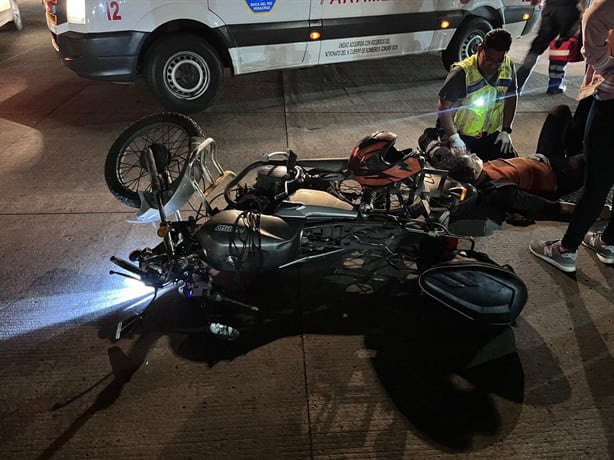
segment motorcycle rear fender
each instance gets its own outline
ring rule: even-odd
[[[447,307],[476,322],[491,325],[504,325],[512,323],[523,309],[528,297],[527,289],[524,283],[515,273],[494,265],[478,262],[457,264],[442,264],[429,269],[422,273],[419,279],[419,285],[422,291]]]
[[[184,174],[179,182],[170,190],[165,194],[170,198],[164,199],[164,208],[166,215],[171,215],[178,211],[191,197],[195,193],[196,189],[188,176]],[[145,223],[154,222],[160,220],[160,215],[154,194],[149,192],[138,191],[141,203],[141,207],[136,213],[136,221],[130,221],[134,223]]]
[[[230,171],[224,171],[216,158],[216,144],[212,138],[190,137],[190,154],[188,159],[185,163],[179,176],[170,189],[163,192],[162,200],[164,204],[164,209],[167,216],[172,215],[188,202],[194,193],[198,193],[201,200],[205,204],[207,190],[226,177],[235,175]],[[136,223],[146,223],[161,220],[156,197],[152,192],[138,191],[142,207],[136,212]],[[201,190],[198,184],[203,178],[205,182],[205,189]]]

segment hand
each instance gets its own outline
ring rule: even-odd
[[[501,144],[500,151],[505,154],[509,154],[513,152],[513,147],[511,137],[509,133],[504,131],[499,133],[495,140],[495,144],[499,143]]]
[[[450,148],[454,148],[466,151],[467,149],[465,142],[462,139],[458,133],[454,133],[453,135],[449,136]]]

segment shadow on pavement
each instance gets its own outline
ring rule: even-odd
[[[62,449],[96,414],[113,406],[119,399],[126,385],[141,368],[160,339],[166,338],[173,353],[189,361],[207,363],[209,367],[237,358],[284,337],[325,335],[364,336],[364,349],[369,350],[368,364],[386,392],[393,407],[393,426],[379,433],[374,447],[386,455],[391,452],[390,439],[402,439],[398,432],[410,432],[439,450],[452,453],[478,451],[507,437],[517,424],[524,404],[549,406],[570,398],[569,385],[557,363],[542,340],[529,324],[520,319],[516,328],[482,328],[418,294],[413,280],[402,284],[379,277],[370,285],[350,282],[336,271],[327,268],[327,274],[304,267],[262,280],[248,294],[255,304],[264,306],[260,315],[237,313],[232,316],[243,326],[243,333],[237,342],[224,342],[206,335],[207,317],[197,302],[185,299],[174,291],[164,294],[152,304],[142,323],[129,332],[123,340],[107,349],[111,371],[104,375],[86,375],[71,383],[68,391],[53,393],[49,411],[67,419],[60,433],[44,450],[39,458],[49,458]],[[12,362],[20,362],[21,354],[34,362],[59,359],[58,352],[79,335],[76,329],[50,337],[32,350],[19,351],[19,343],[29,339],[21,335],[4,343],[13,350]],[[364,435],[330,429],[333,416],[341,410],[339,406],[310,421],[311,427],[328,444],[364,448],[370,428],[366,425]],[[166,455],[180,454],[181,441],[192,439],[199,426],[207,425],[207,409],[192,413],[174,435],[173,443],[162,446]],[[80,324],[97,328],[99,337],[109,339],[114,335],[116,322],[127,315],[120,307],[112,314]],[[329,404],[363,403],[370,404],[364,423],[377,419],[375,400],[363,401],[365,393],[349,395],[333,391]],[[18,404],[10,420],[23,411],[20,423],[28,424],[36,410],[25,402]],[[7,442],[18,435],[19,426],[2,426]],[[522,336],[522,343],[534,344],[532,349],[518,351],[516,334]],[[152,379],[147,391],[153,391],[163,384]],[[307,406],[314,404],[307,379]],[[345,362],[339,373],[352,367],[352,362]],[[346,356],[340,353],[331,355],[335,359]],[[373,390],[365,386],[368,395]]]
[[[579,268],[574,276],[564,275],[554,268],[546,267],[546,271],[552,277],[553,285],[558,287],[564,295],[572,325],[574,330],[586,380],[594,406],[597,410],[607,444],[608,457],[614,459],[614,358],[611,353],[607,341],[607,337],[603,336],[594,321],[589,307],[585,302],[585,298],[580,292],[580,286],[584,285],[598,295],[611,300],[614,289],[614,274],[612,270],[599,262],[593,253],[587,252],[580,257],[594,258],[596,263],[602,271],[607,284],[605,285],[591,278],[586,272]]]
[[[260,315],[233,314],[234,325],[241,325],[243,333],[237,341],[228,343],[205,334],[207,319],[203,311],[173,293],[166,294],[152,305],[142,325],[132,333],[137,339],[126,354],[114,346],[109,351],[114,380],[103,389],[96,401],[50,449],[61,443],[93,413],[106,407],[119,396],[124,385],[143,363],[150,348],[163,336],[169,336],[172,350],[183,358],[213,366],[222,361],[229,361],[283,337],[312,334],[343,335],[364,335],[365,348],[373,351],[371,364],[392,402],[409,423],[415,435],[443,451],[458,452],[476,451],[496,443],[511,433],[517,422],[527,395],[523,365],[516,348],[514,331],[511,327],[497,328],[479,327],[417,294],[415,285],[403,286],[387,283],[378,292],[364,294],[346,291],[347,285],[307,275],[303,281],[295,271],[287,277],[260,284],[249,296],[265,306]],[[532,404],[552,404],[568,398],[570,393],[566,380],[562,379],[549,388],[551,400],[532,397]],[[340,443],[364,442],[359,436],[328,431],[321,435]],[[192,419],[185,431],[190,434],[206,414],[205,410]],[[108,322],[99,329],[103,337],[112,333],[114,323]],[[561,377],[562,371],[551,362],[544,370]],[[520,327],[524,334],[537,334],[522,320]],[[288,301],[298,292],[301,302]],[[172,445],[181,445],[181,431]],[[385,454],[390,446],[381,446]]]

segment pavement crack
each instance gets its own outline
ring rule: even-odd
[[[33,51],[47,46],[39,45],[41,46],[36,46],[31,48],[16,55],[10,57],[1,61],[0,60],[0,65],[2,65],[11,61],[17,58]]]

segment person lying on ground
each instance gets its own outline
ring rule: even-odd
[[[422,150],[426,152],[430,164],[436,168],[447,169],[452,178],[459,181],[475,184],[480,192],[480,198],[477,207],[490,208],[496,213],[518,213],[530,219],[560,220],[568,221],[574,213],[575,207],[573,203],[558,201],[561,197],[578,190],[582,186],[585,166],[583,154],[566,156],[568,152],[576,151],[582,147],[582,142],[570,129],[575,127],[571,122],[571,113],[568,107],[560,106],[552,110],[544,125],[538,144],[544,153],[538,153],[526,158],[520,157],[505,159],[498,159],[484,163],[477,155],[451,149],[439,139],[438,129],[428,128],[421,137],[419,143]],[[605,207],[602,212],[603,216],[609,214],[609,208]],[[493,216],[497,220],[504,220],[499,216]]]

